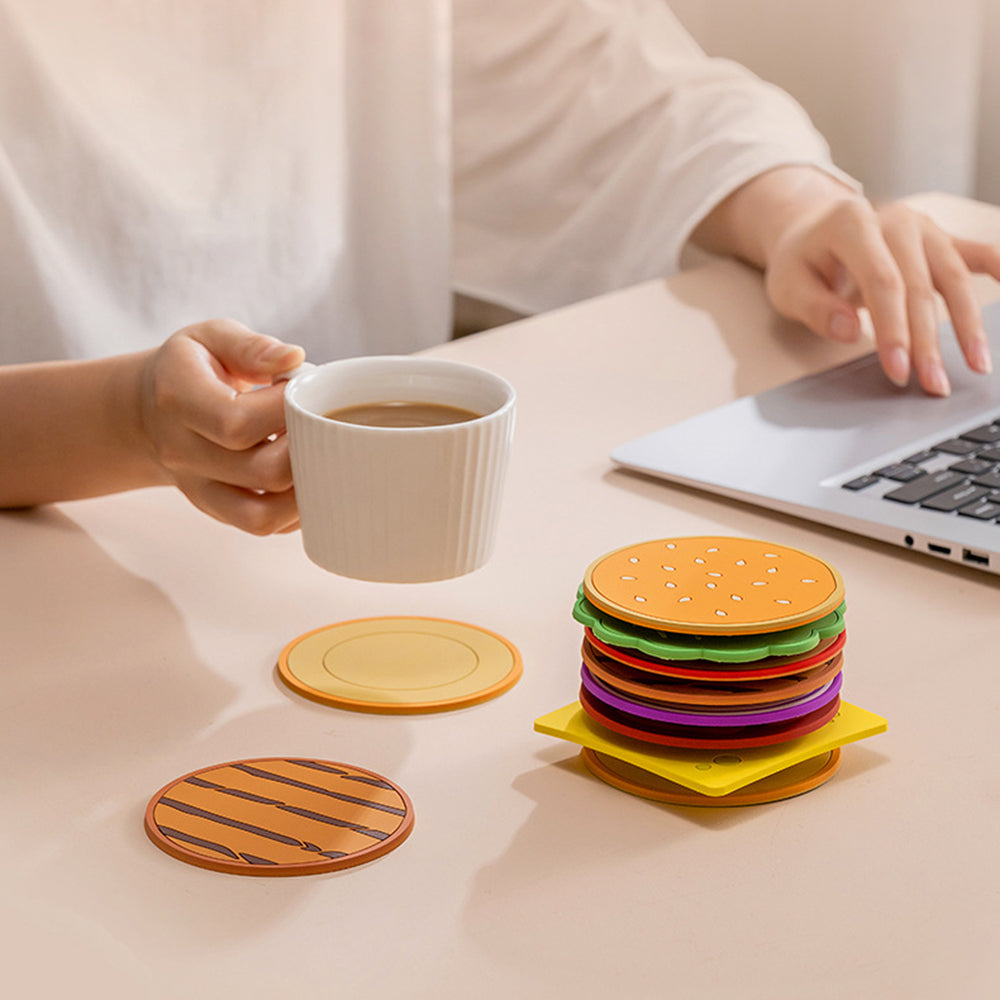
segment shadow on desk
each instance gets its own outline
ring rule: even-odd
[[[719,260],[670,280],[671,294],[689,307],[707,314],[723,339],[733,361],[732,398],[754,394],[797,377],[843,363],[871,350],[871,345],[864,342],[852,345],[837,344],[813,333],[801,324],[778,315],[767,300],[761,275],[754,269],[734,261]],[[720,294],[720,287],[725,287],[727,294]]]

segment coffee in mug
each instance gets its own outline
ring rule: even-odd
[[[393,427],[414,427],[437,426],[459,423],[480,418],[481,413],[461,407],[426,401],[391,400],[353,405],[332,410],[323,415],[328,419],[366,426]]]

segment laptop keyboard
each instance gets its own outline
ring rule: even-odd
[[[877,485],[889,488],[880,495],[886,500],[989,522],[1000,521],[1000,421],[977,426],[893,463],[883,466],[843,484],[843,488],[857,492],[865,491],[878,492]]]

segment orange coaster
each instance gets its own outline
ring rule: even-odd
[[[833,678],[842,668],[844,654],[838,653],[820,666],[791,675],[742,681],[730,674],[713,681],[676,679],[631,668],[600,653],[585,641],[582,648],[583,663],[593,675],[613,689],[652,702],[672,705],[715,706],[760,705],[793,699],[817,690]]]
[[[706,807],[742,806],[773,802],[797,796],[813,789],[829,780],[840,767],[841,751],[837,748],[767,776],[726,795],[718,796],[705,795],[609,755],[585,747],[580,755],[588,770],[605,782],[632,794],[675,805]]]
[[[349,765],[319,760],[292,758],[260,758],[217,765],[185,775],[164,787],[149,802],[145,816],[145,831],[155,845],[175,858],[202,868],[236,874],[283,876],[320,873],[360,865],[390,852],[407,838],[413,827],[413,809],[409,798],[398,786],[375,773]]]
[[[353,620],[320,628],[293,640],[280,654],[278,668],[282,680],[296,692],[321,703],[347,709],[381,713],[422,713],[465,707],[488,700],[510,689],[522,675],[521,654],[507,639],[485,629],[455,621],[420,617],[383,617]]]
[[[687,634],[743,635],[780,631],[815,621],[838,608],[844,599],[844,584],[838,572],[825,561],[797,549],[752,539],[721,537],[689,537],[657,540],[630,545],[600,557],[587,569],[583,583],[584,595],[593,605],[614,617],[636,625]]]

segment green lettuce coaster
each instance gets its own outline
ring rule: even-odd
[[[817,621],[782,631],[748,635],[718,636],[692,635],[656,630],[624,622],[602,612],[587,600],[581,586],[573,611],[573,618],[590,629],[597,638],[609,645],[635,650],[658,659],[667,660],[692,660],[699,659],[727,663],[748,662],[772,656],[791,656],[809,652],[823,640],[840,634],[845,628],[845,603]]]

